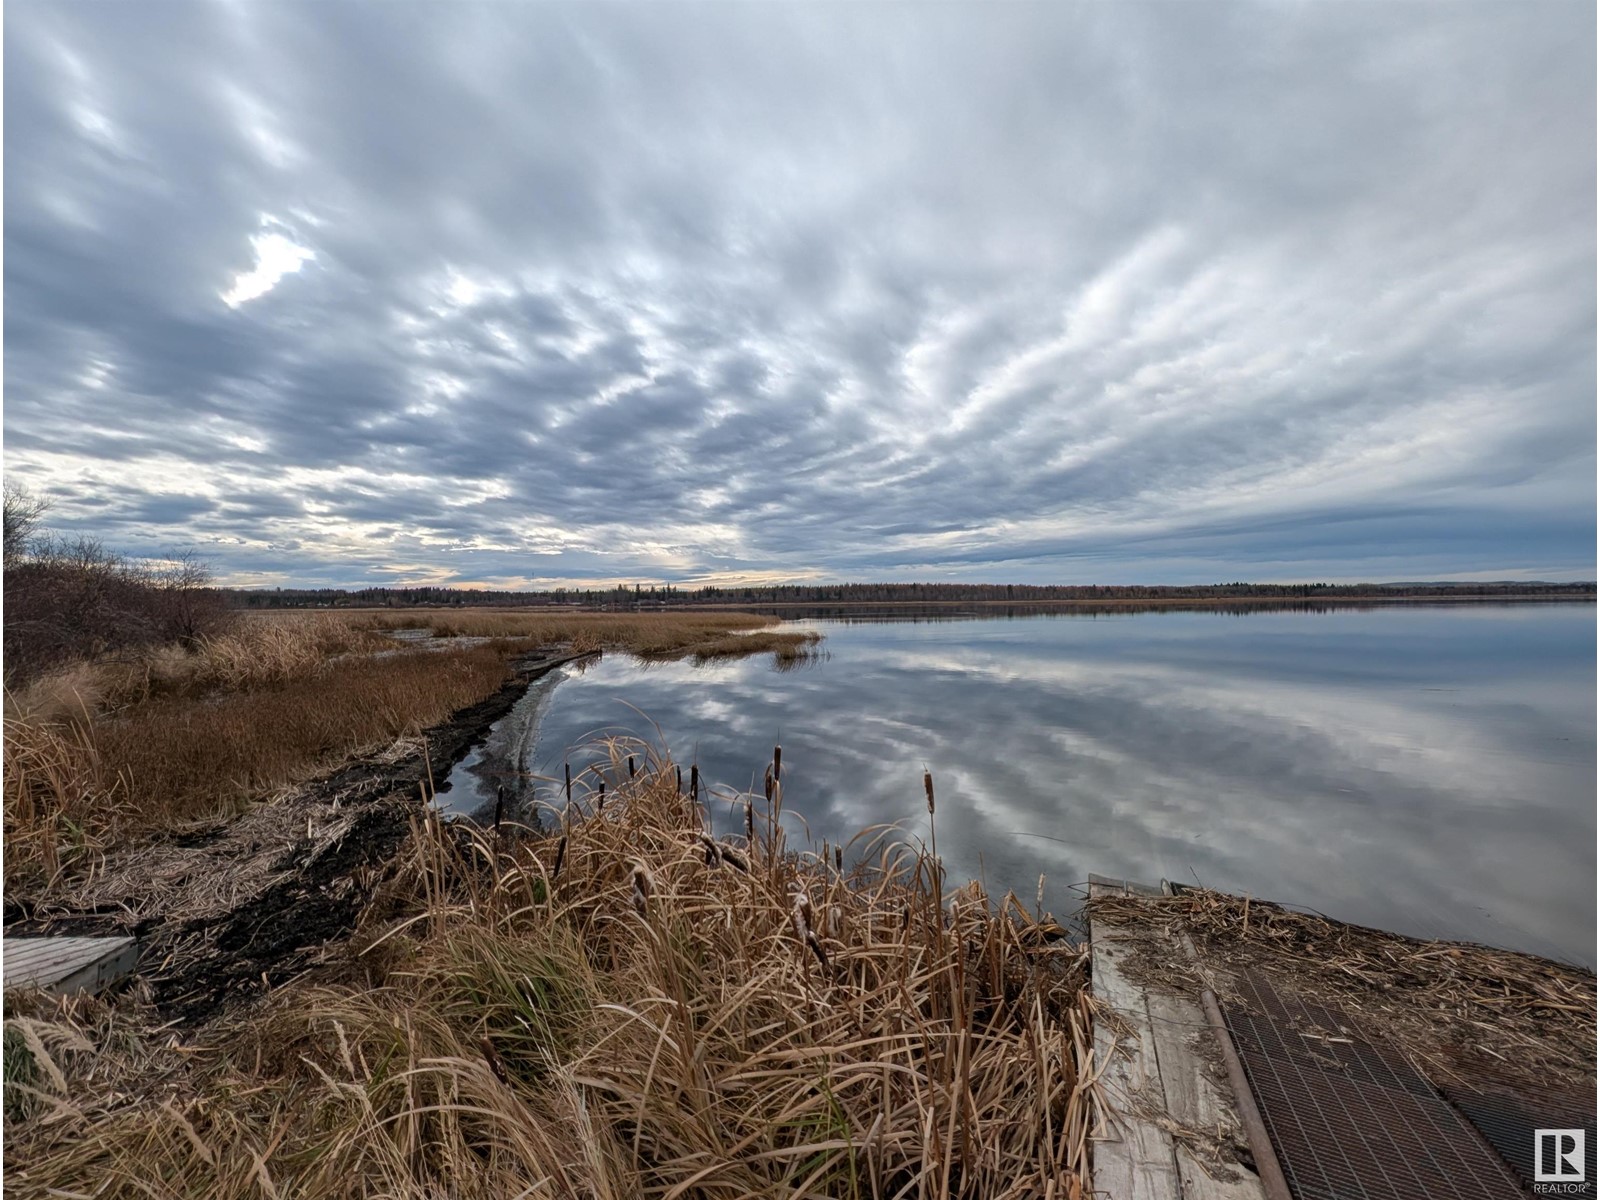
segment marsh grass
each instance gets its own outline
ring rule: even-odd
[[[5,884],[9,895],[38,893],[68,875],[88,870],[110,845],[159,829],[171,829],[233,815],[249,800],[332,768],[351,755],[424,728],[489,695],[506,681],[513,644],[483,644],[444,654],[415,651],[384,656],[350,656],[282,677],[261,673],[249,689],[198,696],[172,692],[98,714],[85,707],[51,721],[34,715],[6,719],[4,774]]]
[[[620,756],[607,768],[608,802],[597,814],[594,794],[555,815],[550,835],[517,840],[419,819],[405,862],[340,962],[185,1040],[136,1009],[81,1001],[47,1012],[16,1011],[7,1040],[29,1034],[45,1055],[7,1095],[47,1118],[7,1123],[8,1194],[209,1197],[858,1197],[1077,1197],[1085,1194],[1092,1105],[1083,958],[1078,950],[1029,948],[1029,919],[1012,896],[995,907],[975,884],[937,905],[938,861],[876,831],[841,851],[789,850],[778,827],[757,828],[751,840],[712,838],[665,757],[649,759],[631,781]]]
[[[687,657],[700,661],[770,652],[783,659],[796,659],[822,640],[814,631],[773,631],[777,618],[732,612],[603,613],[515,609],[438,612],[430,610],[352,612],[347,619],[355,630],[390,630],[421,627],[437,638],[517,637],[537,646],[570,645],[578,648],[626,652],[647,660]]]
[[[771,619],[734,613],[658,614],[376,611],[372,612],[249,614],[191,647],[149,647],[118,657],[74,664],[6,697],[4,786],[5,882],[9,895],[35,896],[67,877],[92,869],[109,846],[151,833],[229,817],[247,803],[445,719],[495,692],[508,679],[510,659],[536,650],[621,651],[650,662],[688,655],[693,661],[770,652],[779,667],[795,666],[814,650],[817,634],[768,630]],[[390,633],[426,622],[440,643],[425,649],[397,642]]]
[[[243,691],[276,686],[315,674],[332,658],[393,648],[393,641],[377,632],[356,627],[340,615],[296,614],[265,619],[247,614],[217,635],[198,638],[189,648],[171,644],[145,647],[67,666],[6,697],[7,717],[53,723],[89,712],[123,708],[152,699],[177,696],[201,696],[220,691]]]

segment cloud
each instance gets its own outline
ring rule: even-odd
[[[220,295],[223,302],[233,308],[266,294],[287,274],[297,273],[306,262],[316,260],[315,252],[296,244],[283,234],[274,232],[256,235],[250,238],[256,261],[252,269],[237,276],[229,289]]]
[[[978,578],[1074,582],[1594,574],[1595,386],[1594,13],[1574,4],[1527,16],[1510,8],[1259,6],[1058,9],[572,6],[173,3],[151,11],[24,0],[7,22],[6,468],[56,498],[55,520],[136,552],[193,543],[228,577],[329,583],[739,577]]]

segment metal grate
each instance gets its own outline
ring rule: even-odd
[[[1596,1127],[1594,1103],[1574,1094],[1549,1089],[1536,1098],[1501,1090],[1474,1089],[1461,1086],[1442,1086],[1440,1090],[1448,1101],[1461,1111],[1510,1165],[1526,1188],[1531,1189],[1535,1182],[1535,1132],[1542,1129],[1583,1129],[1586,1133],[1584,1184],[1561,1194],[1576,1197],[1593,1196],[1596,1176]]]
[[[1281,994],[1253,972],[1241,980],[1244,999],[1254,1013],[1232,1004],[1223,1013],[1290,1188],[1298,1200],[1509,1200],[1524,1194],[1507,1167],[1433,1087],[1393,1051],[1362,1038],[1347,1015]]]

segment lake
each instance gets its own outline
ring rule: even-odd
[[[642,667],[619,655],[566,671],[532,698],[542,715],[524,762],[552,779],[591,760],[583,744],[606,732],[664,740],[686,772],[693,761],[723,793],[761,789],[762,769],[780,742],[791,845],[802,830],[837,843],[868,825],[898,821],[907,837],[927,837],[922,769],[935,776],[939,849],[952,882],[980,876],[995,896],[1013,887],[1031,908],[1042,873],[1046,907],[1063,916],[1077,906],[1089,872],[1154,883],[1166,878],[1313,908],[1340,919],[1422,936],[1476,940],[1594,966],[1596,873],[1596,616],[1593,604],[1401,606],[1323,611],[1177,611],[933,621],[803,622],[825,634],[823,661],[782,672],[767,657],[698,667],[682,663]],[[718,804],[718,822],[732,830],[728,804]]]

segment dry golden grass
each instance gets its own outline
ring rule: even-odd
[[[618,650],[646,659],[771,653],[780,666],[793,665],[810,653],[817,635],[767,630],[771,619],[734,613],[681,614],[379,612],[248,615],[192,650],[163,646],[115,660],[78,664],[38,681],[6,702],[4,788],[5,884],[33,893],[93,864],[111,842],[235,813],[243,802],[336,766],[343,759],[433,724],[490,695],[507,680],[509,658],[537,649]],[[404,647],[385,632],[430,622],[437,637],[465,640],[429,650]]]
[[[330,769],[349,756],[437,722],[491,694],[506,681],[514,644],[483,644],[441,653],[421,651],[337,659],[272,682],[264,673],[249,690],[202,696],[169,694],[96,716],[82,712],[73,720],[7,719],[5,727],[4,797],[5,881],[8,893],[36,892],[74,870],[88,868],[109,843],[146,833],[228,815],[252,797]]]
[[[603,812],[576,805],[552,836],[496,847],[494,836],[420,827],[380,922],[375,915],[332,978],[294,984],[184,1043],[132,1008],[80,1001],[52,1010],[11,1007],[7,1028],[7,1195],[215,1197],[767,1197],[1079,1197],[1085,1194],[1091,1111],[1083,956],[1074,948],[1040,949],[1033,924],[1011,896],[996,911],[974,885],[944,896],[936,861],[874,841],[847,867],[835,852],[789,853],[771,823],[757,820],[753,842],[709,838],[665,760],[630,781],[616,762]]]
[[[94,662],[81,662],[45,676],[18,693],[6,694],[7,717],[49,722],[79,717],[83,714],[135,704],[156,697],[177,695],[192,696],[220,690],[237,691],[280,684],[317,672],[328,660],[342,655],[394,648],[393,641],[374,631],[358,628],[339,614],[294,614],[266,620],[248,616],[234,622],[224,633],[202,639],[191,650],[175,645],[146,647]]]
[[[716,658],[771,652],[788,659],[802,655],[821,639],[816,633],[770,630],[779,619],[735,612],[595,613],[560,610],[499,609],[459,611],[413,610],[350,613],[348,619],[355,630],[427,628],[434,637],[513,637],[527,639],[535,646],[572,645],[578,648],[623,651],[645,659],[681,657]]]

